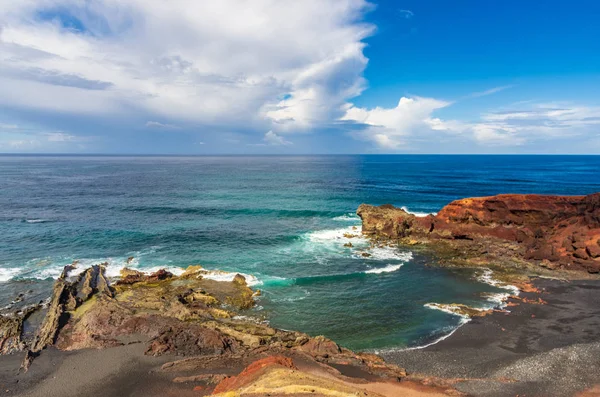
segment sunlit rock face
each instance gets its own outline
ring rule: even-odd
[[[582,270],[592,273],[600,273],[600,192],[586,196],[554,196],[510,194],[457,200],[447,205],[437,214],[424,217],[418,217],[403,210],[389,205],[376,207],[362,204],[357,211],[363,222],[363,233],[394,239],[403,239],[407,238],[433,240],[438,239],[472,241],[472,245],[480,244],[485,239],[492,253],[501,241],[519,244],[513,254],[517,259],[534,262],[548,268],[559,268],[573,270]]]

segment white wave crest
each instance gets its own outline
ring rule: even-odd
[[[329,258],[332,254],[362,260],[379,260],[383,261],[396,260],[406,262],[412,260],[412,253],[408,252],[402,251],[395,246],[371,246],[369,239],[363,235],[359,227],[353,226],[343,228],[322,230],[308,233],[304,235],[303,241],[304,245],[303,250],[308,253],[314,253],[316,261],[320,263],[320,259]],[[324,250],[327,254],[324,256]]]
[[[55,261],[35,259],[27,263],[27,265],[19,268],[0,268],[0,282],[4,282],[17,277],[42,280],[51,279],[57,279],[62,273],[65,266],[72,265],[73,267],[69,273],[69,277],[76,277],[90,267],[94,265],[101,265],[105,266],[105,274],[108,279],[117,279],[121,277],[121,271],[126,268],[136,270],[147,274],[151,274],[163,269],[177,276],[181,275],[185,272],[185,268],[179,266],[169,265],[157,265],[150,267],[144,267],[140,266],[138,257],[133,257],[108,258],[100,259],[88,258],[78,259],[74,261],[63,261],[59,260]],[[203,270],[203,277],[217,281],[232,281],[236,274],[244,276],[248,285],[250,286],[263,284],[255,276],[243,273],[212,270]]]
[[[458,312],[461,310],[461,306],[450,304],[425,303],[424,306],[430,309],[437,310],[450,314],[466,319],[470,319],[470,317],[466,315]],[[470,309],[478,311],[484,311],[488,309],[482,308],[476,308],[470,307]]]
[[[348,222],[360,222],[360,217],[354,213],[349,213],[339,216],[333,218],[333,220],[337,221]]]
[[[492,308],[495,307],[503,308],[506,304],[506,300],[513,294],[509,293],[484,293],[483,292],[482,297],[486,298],[487,301],[492,303]]]
[[[352,255],[355,259],[378,260],[397,260],[405,262],[411,261],[413,257],[411,252],[405,252],[400,250],[396,247],[384,247],[376,247],[365,250],[366,253],[370,255],[365,257],[360,253]]]
[[[490,269],[484,269],[482,273],[476,276],[476,279],[481,282],[498,288],[509,290],[512,292],[512,295],[519,295],[520,291],[518,287],[504,283],[500,281],[493,278],[493,271]]]
[[[403,265],[404,264],[395,264],[397,265],[388,264],[388,265],[382,268],[377,268],[371,269],[364,271],[364,273],[369,274],[378,274],[392,272],[399,270]]]
[[[413,215],[417,217],[426,217],[430,215],[436,215],[438,214],[434,212],[432,213],[418,212],[409,210],[406,206],[402,206],[401,209],[408,213]]]
[[[346,228],[330,229],[322,230],[311,232],[306,234],[307,239],[312,242],[318,243],[347,242],[362,242],[366,243],[367,241],[362,235],[361,231],[358,227],[354,226],[344,227]]]
[[[171,273],[176,276],[179,276],[185,272],[185,269],[181,267],[175,266],[153,266],[155,267],[147,268],[133,268],[146,274],[151,274],[155,273],[160,270],[166,270],[166,271]],[[116,277],[120,276],[120,270],[119,268],[119,273]],[[108,271],[107,273],[107,277],[109,275]]]
[[[216,270],[204,270],[206,271],[201,271],[202,277],[208,279],[216,281],[227,282],[231,282],[235,277],[238,274],[244,277],[248,286],[262,285],[262,283],[259,279],[252,275],[247,274],[238,272],[231,272]]]
[[[0,268],[0,282],[6,282],[10,280],[19,275],[20,271],[20,269],[16,268]]]
[[[450,332],[446,334],[427,344],[403,349],[401,350],[414,350],[423,349],[434,345],[448,338],[454,334],[461,326],[470,322],[470,319],[462,317],[461,318],[459,324],[456,326],[451,328]]]
[[[26,219],[25,222],[28,223],[34,224],[37,223],[45,223],[50,221],[43,219]]]

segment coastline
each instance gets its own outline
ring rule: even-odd
[[[465,322],[436,340],[414,348],[383,350],[378,354],[351,351],[322,336],[312,336],[251,321],[239,312],[253,307],[260,292],[249,288],[261,282],[251,275],[206,270],[196,265],[175,274],[163,269],[148,275],[132,269],[123,269],[119,280],[112,280],[105,266],[97,264],[87,269],[68,265],[54,285],[52,298],[47,305],[39,305],[35,313],[46,312],[32,335],[30,313],[16,312],[14,319],[4,322],[2,353],[27,352],[16,376],[14,355],[0,358],[0,384],[8,395],[94,395],[109,388],[113,396],[125,391],[130,395],[163,395],[167,394],[241,396],[259,396],[275,390],[282,395],[317,395],[414,396],[467,395],[491,397],[513,395],[562,397],[594,392],[599,386],[596,374],[600,372],[600,280],[593,274],[599,267],[594,244],[600,245],[597,213],[600,195],[566,198],[532,196],[468,199],[451,204],[437,215],[417,217],[393,206],[361,206],[357,212],[363,220],[362,234],[370,235],[369,249],[392,249],[397,246],[433,252],[433,266],[473,269],[473,278],[494,287],[484,297],[493,305],[483,308],[457,303],[418,303],[462,318]],[[555,218],[529,205],[541,201],[546,206],[569,204],[568,219],[553,224]],[[496,213],[503,199],[520,210],[500,209],[517,217],[509,221]],[[570,269],[569,257],[579,259],[584,249],[587,256]],[[585,228],[586,241],[577,230],[566,226],[578,224]],[[362,237],[349,232],[341,234],[348,240]],[[361,273],[386,272],[383,267]],[[102,363],[102,371],[94,371],[94,363]],[[556,279],[568,273],[569,280]]]
[[[483,317],[477,317],[458,328],[449,336],[432,345],[419,349],[409,349],[379,352],[386,360],[405,367],[410,375],[409,379],[426,380],[434,384],[438,382],[450,383],[460,391],[470,395],[496,397],[511,395],[544,396],[569,396],[592,388],[599,383],[597,376],[600,371],[600,317],[600,280],[579,280],[565,281],[546,279],[536,279],[532,282],[541,292],[522,292],[522,297],[527,300],[509,298],[510,312],[495,312]],[[539,298],[543,299],[544,304],[531,303]]]
[[[265,395],[242,392],[249,387],[286,388],[285,395],[304,394],[310,390],[317,395],[361,395],[377,397],[402,395],[420,397],[443,396],[443,388],[433,387],[410,381],[399,383],[407,376],[404,370],[371,354],[352,352],[321,336],[313,337],[298,332],[281,330],[240,318],[237,313],[254,305],[254,298],[258,292],[249,288],[244,277],[236,273],[231,281],[222,274],[215,281],[214,274],[198,266],[189,268],[179,277],[163,270],[149,275],[129,269],[123,270],[121,278],[110,285],[105,277],[105,268],[98,265],[81,272],[68,273],[74,268],[67,266],[55,284],[49,306],[38,309],[46,313],[32,339],[26,338],[25,332],[11,341],[9,354],[0,357],[0,386],[6,395],[45,396],[129,395],[133,396],[194,395]],[[23,316],[22,324],[29,320]]]

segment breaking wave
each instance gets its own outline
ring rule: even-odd
[[[353,226],[342,228],[321,230],[307,233],[301,237],[301,241],[303,244],[302,251],[313,254],[317,257],[325,252],[328,256],[335,255],[363,260],[384,260],[382,261],[396,260],[406,262],[412,259],[412,253],[400,250],[398,247],[382,245],[380,246],[371,246],[370,241],[363,235],[358,227]]]
[[[0,282],[5,282],[10,280],[17,276],[20,272],[20,269],[16,268],[0,268]]]
[[[359,216],[354,213],[349,213],[339,216],[333,218],[333,220],[337,221],[346,222],[360,222],[361,220]]]
[[[128,268],[143,272],[147,274],[151,274],[159,270],[163,269],[177,276],[184,274],[185,267],[170,265],[157,265],[149,267],[142,267],[139,263],[139,257],[121,257],[117,258],[97,259],[88,258],[71,261],[59,261],[42,260],[36,259],[28,262],[26,266],[18,268],[0,268],[0,282],[6,282],[15,279],[35,279],[39,280],[56,279],[60,276],[65,266],[72,265],[75,267],[68,273],[71,277],[76,276],[83,272],[88,268],[92,266],[101,264],[105,266],[105,274],[110,279],[118,279],[123,269]],[[239,272],[229,272],[225,271],[204,269],[202,276],[207,279],[229,282],[232,281],[237,274],[243,275],[249,286],[259,285],[263,283],[256,277],[252,275]]]
[[[399,270],[403,265],[404,264],[400,264],[392,265],[391,264],[381,268],[376,268],[367,270],[362,273],[369,274],[378,274],[392,272]]]
[[[490,269],[484,269],[482,273],[476,276],[476,279],[481,282],[498,288],[508,290],[512,292],[512,295],[519,295],[520,291],[518,287],[504,283],[500,281],[493,278],[493,271]]]
[[[252,275],[247,274],[238,272],[231,272],[216,270],[206,270],[202,272],[202,277],[208,279],[216,281],[225,282],[231,282],[238,274],[244,277],[248,286],[262,285],[264,283]]]
[[[401,209],[408,213],[413,215],[417,217],[425,217],[431,215],[436,215],[438,214],[434,212],[430,213],[421,212],[413,211],[409,210],[406,206],[402,206]]]
[[[320,275],[286,278],[276,277],[268,278],[264,278],[261,284],[266,287],[282,287],[318,284],[319,283],[332,283],[338,281],[356,278],[367,277],[374,274],[391,273],[399,270],[403,265],[402,263],[393,265],[391,264],[380,268],[372,268],[361,271],[346,273]]]

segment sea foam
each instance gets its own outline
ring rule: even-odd
[[[419,212],[409,210],[406,206],[402,206],[401,209],[408,213],[413,215],[417,217],[426,217],[430,215],[432,215],[434,216],[438,214],[434,212],[431,213]]]
[[[394,265],[390,264],[382,268],[376,268],[367,270],[362,273],[371,274],[378,274],[392,272],[399,270],[403,265],[404,264],[398,264]]]
[[[231,282],[238,274],[244,277],[248,286],[262,285],[262,281],[252,275],[247,274],[238,272],[231,272],[216,270],[207,270],[204,272],[202,272],[202,278],[208,279],[216,281],[227,282]]]
[[[0,268],[0,282],[5,282],[10,280],[17,276],[20,272],[20,269],[16,268]]]
[[[101,265],[105,266],[105,274],[108,279],[116,279],[120,278],[122,269],[128,268],[139,271],[147,274],[151,274],[163,269],[177,276],[181,275],[185,272],[185,268],[180,266],[168,265],[157,265],[149,267],[141,267],[139,261],[139,257],[131,257],[105,258],[101,259],[95,258],[84,258],[73,261],[48,261],[36,259],[28,262],[27,266],[19,268],[0,268],[0,282],[5,282],[15,278],[36,279],[40,280],[53,279],[57,279],[62,273],[65,266],[70,265],[74,265],[69,273],[69,277],[76,277],[90,267],[94,265]],[[248,285],[250,286],[263,284],[260,280],[253,275],[237,272],[231,272],[205,269],[202,274],[204,278],[219,281],[224,281],[228,282],[232,281],[237,274],[244,276]]]
[[[481,282],[495,287],[508,290],[512,292],[512,295],[519,295],[520,291],[518,287],[504,283],[500,281],[493,278],[493,271],[490,269],[484,269],[483,272],[477,275],[476,279]]]
[[[346,214],[332,218],[336,221],[349,222],[355,222],[359,223],[361,219],[360,218],[359,216],[354,213],[348,213]]]
[[[346,228],[329,229],[310,232],[304,235],[303,240],[305,243],[304,251],[313,251],[316,255],[321,251],[327,251],[330,256],[333,253],[337,253],[342,256],[363,260],[396,260],[406,262],[412,260],[412,253],[403,251],[394,246],[370,246],[370,242],[362,233],[359,227],[355,226],[344,227]],[[351,248],[344,247],[345,244],[352,244]],[[319,256],[315,256],[318,263]]]

